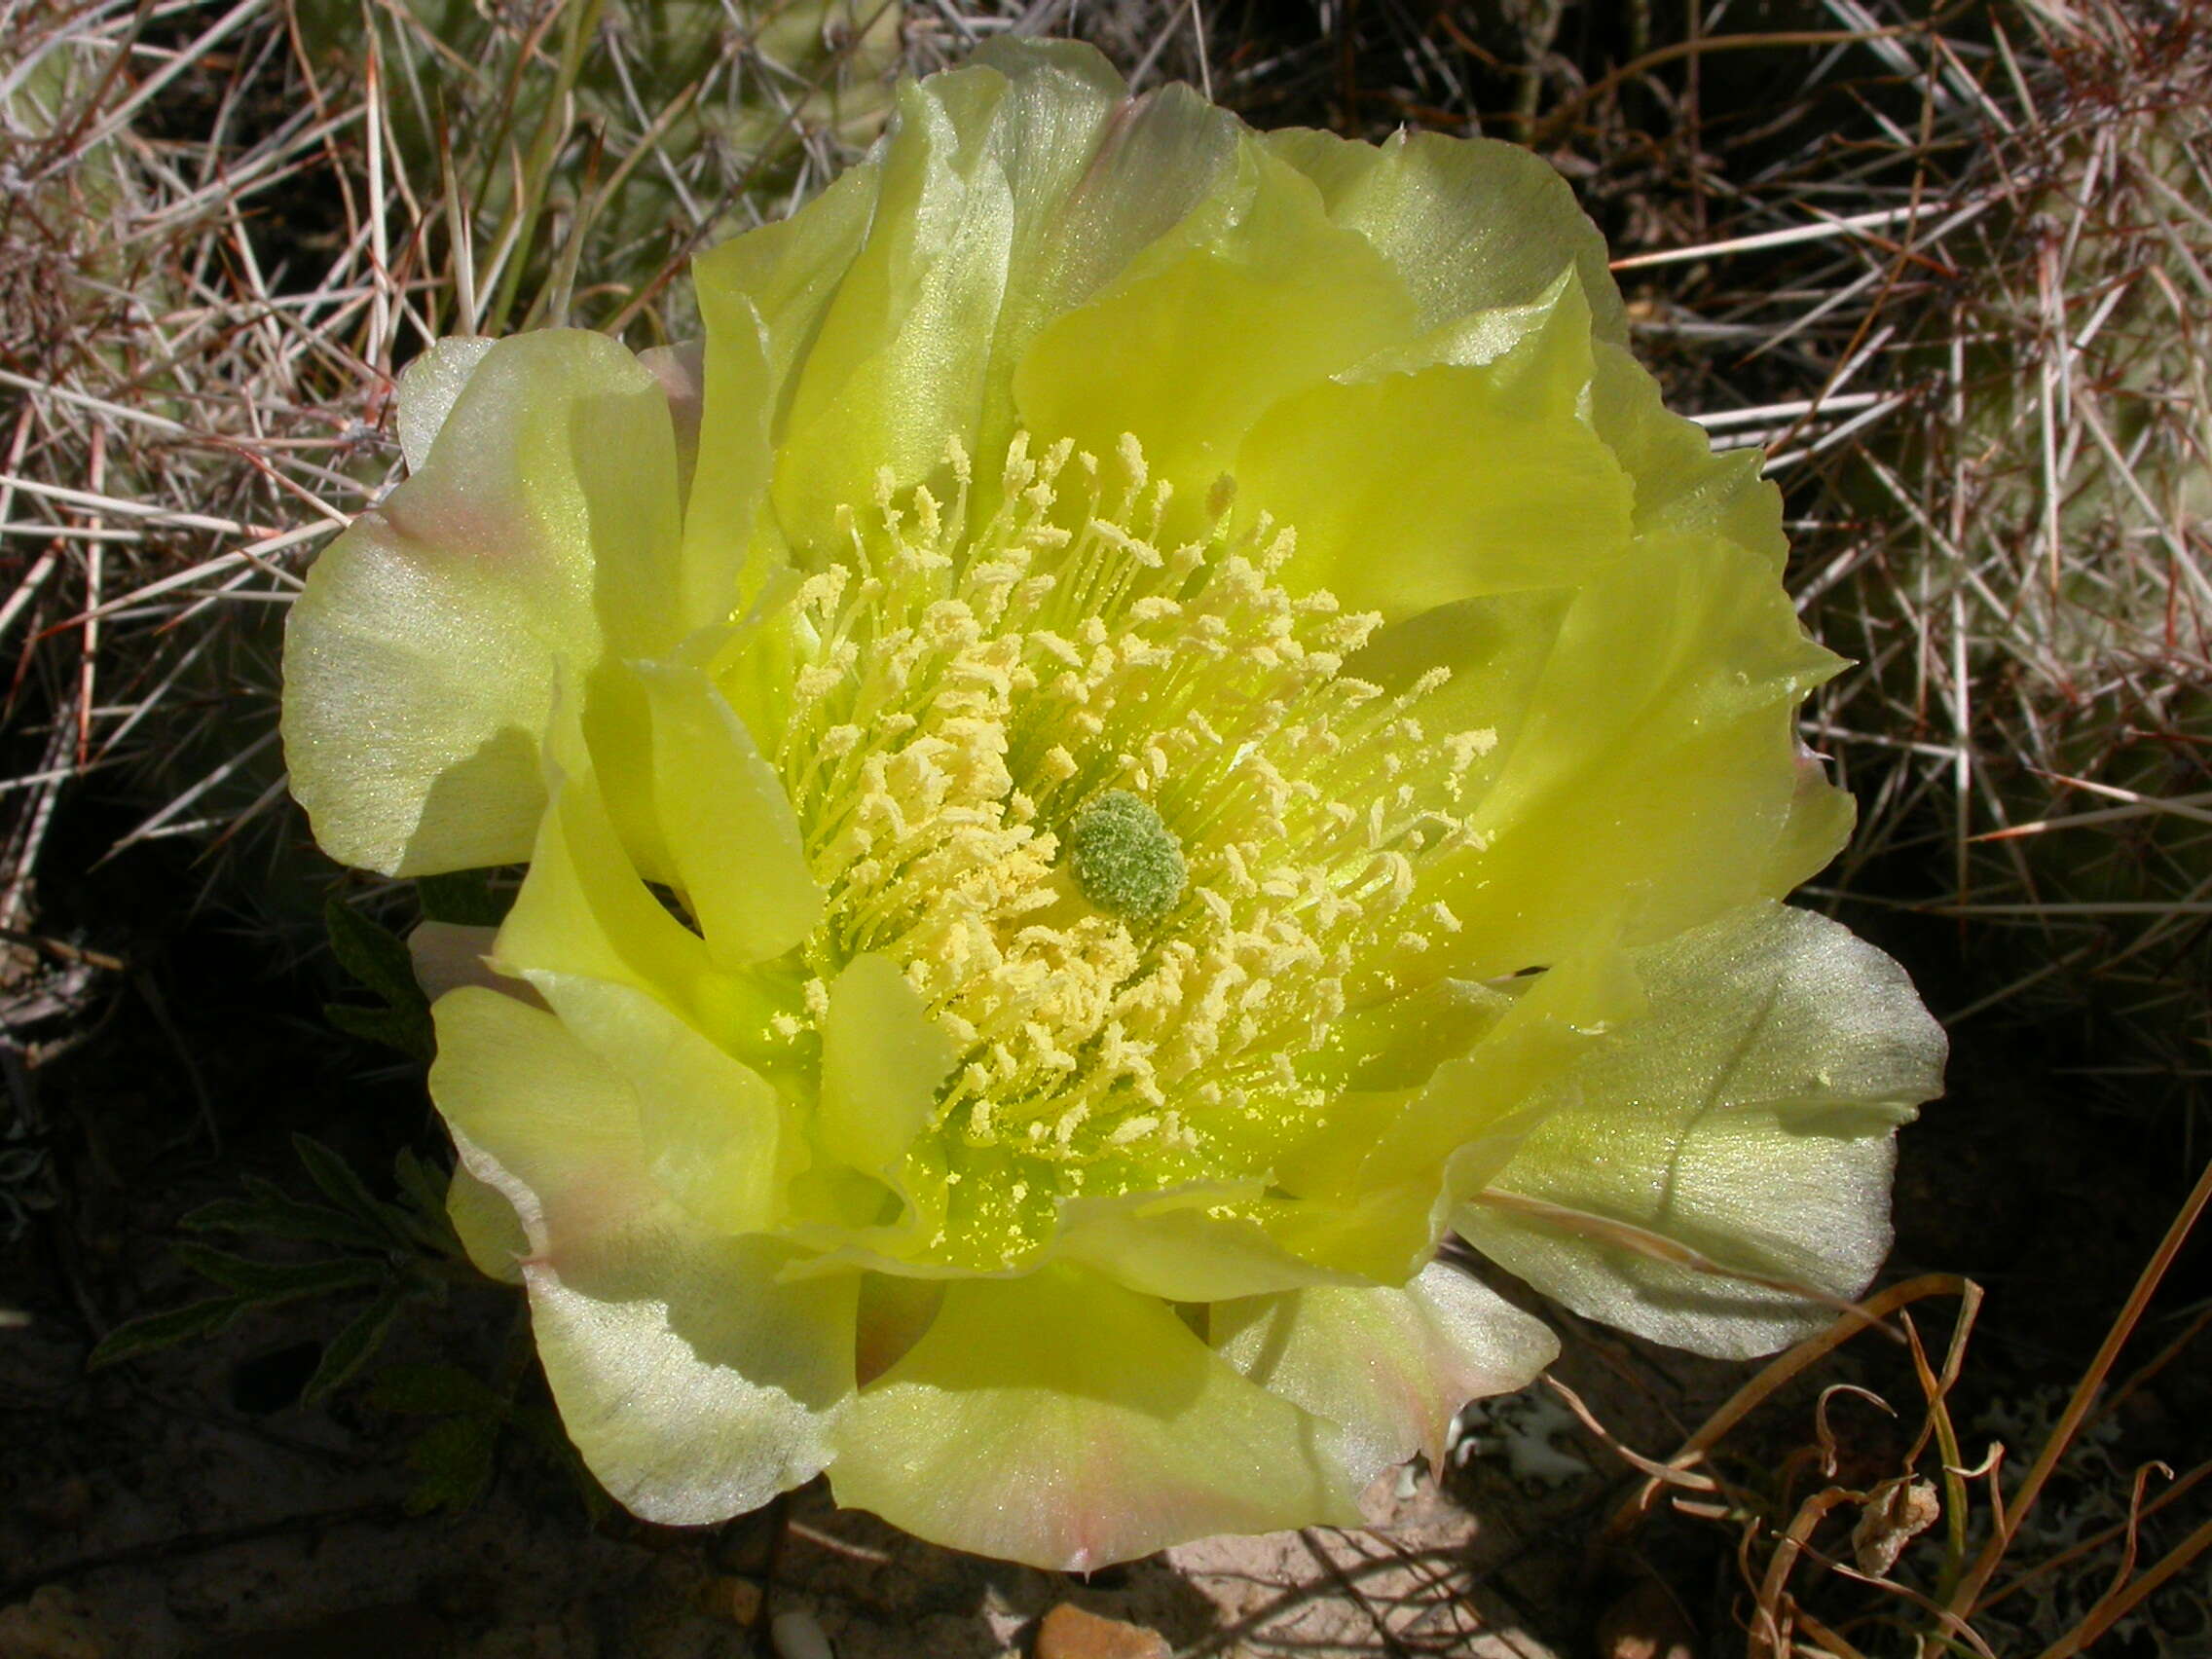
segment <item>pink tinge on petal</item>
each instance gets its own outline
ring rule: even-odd
[[[555,1172],[536,1171],[537,1185],[526,1181],[456,1127],[451,1131],[462,1165],[507,1200],[522,1223],[530,1251],[517,1260],[520,1268],[548,1270],[564,1276],[586,1271],[601,1257],[606,1242],[617,1238],[665,1206],[665,1197],[644,1172],[623,1168],[619,1163],[569,1162]]]
[[[681,491],[687,499],[699,446],[705,395],[705,344],[694,342],[683,345],[649,349],[639,353],[639,363],[657,379],[668,398],[676,444]]]
[[[539,1010],[546,1007],[536,990],[525,981],[503,976],[491,967],[489,960],[498,929],[434,921],[424,921],[406,940],[415,977],[426,999],[433,1003],[452,990],[468,984],[490,988]]]
[[[433,567],[460,554],[490,563],[511,563],[517,554],[538,554],[538,531],[512,504],[487,500],[440,481],[415,480],[397,489],[376,512],[363,518],[381,518],[388,533],[385,540],[389,551],[400,558]]]
[[[1060,1570],[1088,1570],[1206,1533],[1266,1531],[1309,1524],[1357,1524],[1356,1491],[1336,1456],[1338,1437],[1325,1420],[1239,1376],[1188,1329],[1167,1305],[1078,1269],[1055,1267],[1013,1279],[950,1281],[931,1327],[901,1360],[855,1397],[840,1426],[831,1481],[838,1499],[939,1544]]]

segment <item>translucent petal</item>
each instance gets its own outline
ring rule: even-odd
[[[1770,903],[1747,907],[1696,932],[1635,953],[1651,1012],[1590,1055],[1569,1078],[1561,1106],[1529,1134],[1493,1184],[1498,1190],[1655,1234],[1717,1263],[1842,1297],[1858,1295],[1889,1248],[1888,1202],[1895,1128],[1940,1089],[1945,1042],[1897,964],[1832,921]],[[1460,1206],[1454,1223],[1471,1244],[1575,1310],[1663,1342],[1734,1358],[1768,1352],[1826,1323],[1826,1306],[1648,1256],[1556,1222],[1477,1202]]]
[[[1437,733],[1481,733],[1482,752],[1474,757],[1463,782],[1466,799],[1481,800],[1504,762],[1516,752],[1521,732],[1537,706],[1536,696],[1576,596],[1572,587],[1558,587],[1494,594],[1444,604],[1384,626],[1346,665],[1349,672],[1394,694],[1404,693],[1430,672],[1442,668],[1450,677],[1422,699],[1423,728]]]
[[[1665,409],[1657,382],[1625,349],[1605,341],[1595,342],[1590,420],[1637,482],[1636,527],[1640,534],[1721,535],[1761,557],[1767,569],[1779,575],[1787,551],[1778,487],[1760,477],[1765,455],[1754,447],[1714,455],[1703,427]]]
[[[1771,848],[1754,891],[1762,895],[1785,896],[1825,868],[1847,844],[1856,823],[1857,802],[1851,793],[1830,782],[1824,759],[1800,742],[1795,747],[1795,786],[1782,831]]]
[[[890,1170],[929,1121],[937,1090],[959,1057],[958,1051],[930,1017],[925,1005],[890,957],[868,951],[853,958],[831,984],[824,1031],[818,1132],[825,1153],[869,1175]]]
[[[556,329],[501,341],[485,352],[452,405],[418,473],[348,531],[316,562],[287,620],[283,730],[291,783],[323,849],[342,862],[406,875],[487,866],[525,858],[543,801],[536,756],[561,664],[586,672],[608,638],[636,650],[670,644],[659,599],[669,588],[678,535],[675,456],[666,400],[657,383],[618,345],[599,335]]]
[[[507,1284],[522,1284],[521,1261],[529,1252],[529,1241],[513,1206],[493,1187],[470,1172],[464,1163],[456,1163],[447,1192],[446,1213],[471,1263],[487,1276]]]
[[[631,987],[568,975],[534,973],[529,977],[571,1037],[617,1074],[636,1095],[642,1154],[653,1178],[703,1229],[729,1235],[771,1230],[783,1217],[785,1188],[805,1160],[791,1109],[765,1078],[712,1044],[656,999]]]
[[[1588,310],[1577,287],[1555,288],[1544,322],[1528,328],[1510,350],[1482,366],[1446,365],[1315,387],[1278,404],[1249,432],[1235,463],[1240,509],[1267,512],[1295,529],[1298,542],[1282,577],[1293,589],[1325,588],[1349,609],[1380,611],[1387,621],[1481,595],[1576,583],[1628,549],[1637,487],[1579,413],[1592,374]]]
[[[393,426],[410,472],[423,468],[433,442],[471,374],[495,343],[487,337],[458,336],[434,340],[400,373],[395,389]]]
[[[1078,42],[990,42],[972,58],[1008,76],[1009,92],[998,117],[1001,160],[1014,186],[1014,235],[1007,301],[1000,319],[995,348],[1010,365],[1042,321],[1092,296],[1161,241],[1200,239],[1230,218],[1239,144],[1237,123],[1184,85],[1175,84],[1130,98],[1119,75],[1099,53]]]
[[[432,1096],[463,1149],[463,1165],[505,1197],[521,1220],[531,1250],[567,1259],[588,1257],[612,1233],[666,1206],[663,1195],[650,1175],[639,1130],[637,1097],[616,1074],[583,1049],[553,1014],[485,987],[461,987],[441,998],[433,1010],[439,1049],[428,1079]]]
[[[765,758],[749,731],[705,674],[693,668],[641,665],[637,670],[650,707],[653,804],[674,875],[705,936],[710,955],[719,966],[732,968],[781,955],[805,938],[822,914],[823,898],[807,866],[800,829],[779,774]]]
[[[692,271],[706,340],[699,444],[716,463],[692,480],[684,525],[685,572],[703,612],[714,595],[724,594],[724,612],[757,593],[769,571],[788,559],[784,535],[763,508],[774,464],[773,439],[789,404],[794,363],[813,337],[866,232],[877,196],[878,168],[869,161],[851,167],[801,212],[726,241],[694,259]]]
[[[1420,1451],[1441,1470],[1449,1423],[1464,1402],[1521,1388],[1556,1358],[1560,1346],[1550,1330],[1456,1268],[1433,1262],[1403,1289],[1384,1287],[1321,1287],[1224,1303],[1209,1309],[1210,1339],[1221,1355],[1246,1377],[1343,1430],[1341,1456],[1358,1486]]]
[[[1331,1023],[1325,1048],[1299,1063],[1300,1080],[1327,1088],[1381,1092],[1421,1088],[1441,1064],[1466,1054],[1511,1010],[1518,995],[1530,988],[1531,981],[1515,980],[1498,985],[1445,979],[1401,995],[1347,1011]]]
[[[522,1264],[538,1349],[567,1431],[599,1481],[634,1513],[669,1524],[702,1524],[753,1508],[817,1473],[827,1459],[829,1424],[852,1386],[856,1274],[785,1287],[776,1278],[791,1250],[771,1240],[717,1238],[691,1227],[658,1194],[648,1172],[635,1093],[554,1017],[484,989],[461,988],[438,1004],[439,1054],[430,1083],[469,1173],[501,1197],[520,1220],[530,1251]]]
[[[1232,1197],[1213,1191],[1138,1195],[1117,1199],[1077,1199],[1064,1205],[1057,1258],[1092,1269],[1129,1289],[1178,1302],[1200,1303],[1270,1294],[1351,1277],[1292,1253],[1271,1234],[1263,1217],[1268,1206],[1238,1206]],[[1252,1207],[1262,1213],[1238,1213]]]
[[[1326,1109],[1312,1133],[1277,1167],[1278,1184],[1297,1196],[1349,1202],[1364,1195],[1401,1188],[1433,1201],[1448,1159],[1480,1145],[1500,1164],[1530,1126],[1557,1105],[1550,1087],[1579,1061],[1599,1032],[1641,1007],[1641,994],[1620,956],[1604,949],[1600,938],[1580,954],[1534,978],[1496,1018],[1478,1023],[1474,1040],[1454,1056],[1433,1066],[1419,1083],[1395,1088],[1346,1091]]]
[[[1267,134],[1269,149],[1315,180],[1333,221],[1362,234],[1386,257],[1419,304],[1419,324],[1424,331],[1475,312],[1532,302],[1572,263],[1592,303],[1601,339],[1625,339],[1625,314],[1610,276],[1604,240],[1580,209],[1567,183],[1547,163],[1521,146],[1499,141],[1399,132],[1378,147],[1315,130],[1290,129]]]
[[[639,878],[611,824],[594,776],[583,772],[559,778],[523,883],[498,936],[495,956],[499,969],[517,977],[531,971],[570,974],[656,993],[680,1003],[693,1002],[708,966],[705,944],[663,907]]]
[[[767,1023],[781,1008],[772,985],[756,976],[727,974],[715,969],[703,940],[669,912],[641,878],[617,836],[594,775],[587,770],[560,776],[524,881],[495,942],[493,964],[512,978],[563,974],[629,988],[656,999],[741,1059],[753,1061]]]
[[[526,988],[495,973],[487,963],[497,936],[497,928],[461,925],[430,920],[420,924],[407,939],[413,973],[426,999],[433,1003],[450,990],[465,983],[509,989]]]
[[[1397,278],[1365,240],[1331,226],[1305,178],[1264,153],[1253,151],[1250,203],[1233,224],[1175,258],[1151,257],[1090,302],[1058,317],[1039,333],[1014,377],[1016,402],[1024,424],[1045,439],[1067,437],[1093,454],[1111,455],[1124,432],[1138,436],[1152,471],[1194,497],[1239,464],[1239,443],[1263,414],[1286,394],[1309,387],[1412,335],[1412,306]]]
[[[595,1477],[626,1509],[664,1525],[703,1525],[747,1512],[812,1478],[828,1463],[837,1408],[852,1387],[856,1273],[787,1287],[774,1277],[789,1248],[767,1238],[729,1239],[672,1234],[636,1236],[625,1259],[596,1264],[593,1273],[571,1277],[548,1263],[525,1266],[535,1341],[564,1426]]]
[[[1482,979],[1560,961],[1605,928],[1623,928],[1631,942],[1666,937],[1754,899],[1780,896],[1757,886],[1776,866],[1772,854],[1801,803],[1793,711],[1802,694],[1840,665],[1805,636],[1785,593],[1757,556],[1725,539],[1669,536],[1641,539],[1631,557],[1606,568],[1568,606],[1532,683],[1487,763],[1471,824],[1483,841],[1439,866],[1425,891],[1450,904],[1462,926],[1435,953],[1456,974]],[[1462,665],[1470,680],[1485,675],[1478,659]],[[1518,680],[1522,660],[1508,654],[1508,678]]]
[[[948,440],[960,439],[990,480],[1014,427],[1009,378],[1033,333],[1116,275],[1139,249],[1187,217],[1225,175],[1235,147],[1231,120],[1180,88],[1126,103],[1115,74],[1091,49],[1058,41],[978,53],[971,66],[903,90],[897,121],[878,158],[878,207],[801,361],[794,364],[774,492],[779,527],[792,544],[819,545],[834,535],[835,508],[873,500],[880,469],[899,487],[941,475]]]
[[[688,503],[696,467],[703,412],[706,366],[703,342],[693,341],[678,346],[647,349],[639,353],[639,363],[657,379],[669,403],[678,462],[680,491]]]
[[[1053,1267],[1016,1279],[951,1281],[937,1318],[915,1346],[859,1395],[837,1427],[831,1484],[839,1502],[871,1511],[928,1541],[1044,1567],[1081,1571],[1140,1556],[1183,1539],[1219,1532],[1256,1532],[1308,1524],[1356,1524],[1355,1493],[1332,1456],[1331,1426],[1240,1378],[1162,1304],[1070,1268]]]

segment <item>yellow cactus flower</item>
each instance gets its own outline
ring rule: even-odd
[[[1133,98],[1100,57],[1070,44],[1003,43],[901,93],[888,137],[816,203],[698,260],[703,347],[643,355],[579,331],[440,343],[402,381],[398,429],[413,475],[320,559],[289,619],[285,731],[293,787],[331,855],[395,876],[526,863],[514,909],[496,933],[428,926],[416,941],[439,1034],[430,1086],[460,1152],[454,1212],[481,1265],[525,1283],[550,1386],[586,1463],[638,1515],[682,1524],[725,1518],[827,1470],[836,1495],[939,1543],[1054,1567],[1088,1568],[1206,1533],[1353,1521],[1366,1483],[1442,1437],[1464,1399],[1525,1384],[1557,1350],[1544,1327],[1435,1255],[1449,1231],[1578,1312],[1714,1354],[1771,1350],[1864,1286],[1885,1254],[1893,1129],[1937,1088],[1943,1044],[1898,967],[1834,924],[1777,902],[1840,845],[1851,811],[1794,738],[1794,706],[1836,663],[1803,635],[1782,587],[1779,500],[1751,455],[1714,456],[1632,360],[1600,239],[1543,162],[1500,142],[1254,132],[1180,86]]]

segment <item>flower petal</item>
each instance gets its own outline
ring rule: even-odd
[[[1055,1569],[1085,1571],[1210,1532],[1254,1532],[1316,1523],[1356,1524],[1355,1493],[1329,1454],[1334,1432],[1320,1420],[1237,1376],[1163,1304],[1071,1268],[1053,1267],[1016,1279],[951,1281],[935,1322],[911,1350],[858,1395],[837,1427],[831,1481],[836,1495],[932,1542]]]
[[[655,1182],[705,1230],[730,1235],[770,1230],[783,1218],[783,1192],[806,1156],[789,1107],[767,1080],[710,1042],[656,999],[632,987],[568,975],[533,973],[530,977],[571,1036],[628,1084],[637,1100],[642,1156]]]
[[[1567,1081],[1561,1106],[1529,1134],[1493,1184],[1497,1191],[1651,1233],[1723,1265],[1847,1298],[1862,1290],[1886,1255],[1893,1130],[1939,1089],[1945,1041],[1896,963],[1826,918],[1769,903],[1746,907],[1701,930],[1635,953],[1652,1011],[1588,1057]],[[1663,1342],[1733,1358],[1767,1352],[1819,1327],[1831,1315],[1825,1305],[1651,1257],[1528,1211],[1485,1205],[1479,1198],[1458,1208],[1454,1225],[1471,1244],[1575,1310]]]
[[[1263,142],[1317,183],[1332,221],[1361,233],[1386,257],[1419,304],[1420,327],[1426,331],[1473,313],[1533,301],[1571,264],[1591,299],[1600,339],[1620,340],[1626,337],[1625,313],[1611,278],[1604,239],[1580,209],[1567,181],[1542,159],[1515,143],[1399,132],[1379,147],[1306,129],[1271,132]]]
[[[447,992],[466,983],[512,990],[525,988],[491,970],[488,961],[498,932],[497,928],[425,920],[407,937],[412,971],[427,1001],[434,1003]]]
[[[522,1284],[521,1260],[529,1251],[528,1239],[514,1207],[496,1189],[470,1172],[464,1163],[456,1163],[447,1192],[446,1214],[472,1264],[489,1277],[512,1285]]]
[[[690,341],[679,346],[652,348],[639,352],[639,361],[660,384],[669,404],[679,470],[680,493],[688,504],[699,451],[706,373],[704,342]]]
[[[929,1120],[939,1087],[960,1057],[957,1049],[930,1017],[925,1005],[891,958],[871,951],[855,956],[831,984],[822,1045],[821,1099],[817,1129],[825,1153],[869,1175],[881,1175],[895,1164]]]
[[[1557,1107],[1552,1085],[1578,1062],[1597,1033],[1641,1003],[1621,956],[1600,949],[1588,949],[1537,977],[1493,1016],[1469,1021],[1476,1034],[1459,1053],[1431,1067],[1421,1081],[1396,1088],[1347,1091],[1337,1098],[1307,1140],[1277,1168],[1278,1183],[1297,1196],[1352,1202],[1362,1195],[1405,1188],[1433,1199],[1447,1160],[1484,1146],[1500,1165],[1532,1124]]]
[[[852,1387],[857,1273],[786,1287],[774,1276],[790,1251],[774,1240],[713,1238],[674,1233],[632,1240],[627,1258],[572,1277],[544,1263],[525,1265],[535,1341],[564,1426],[597,1480],[633,1514],[666,1525],[705,1525],[752,1510],[810,1479],[827,1464],[836,1409]]]
[[[1465,1401],[1512,1391],[1525,1385],[1556,1358],[1560,1346],[1552,1332],[1458,1269],[1433,1262],[1404,1288],[1326,1286],[1223,1303],[1209,1309],[1211,1341],[1221,1355],[1250,1380],[1339,1426],[1344,1436],[1340,1455],[1359,1486],[1420,1451],[1442,1469],[1448,1426]]]
[[[1636,486],[1579,411],[1592,376],[1588,308],[1571,279],[1551,292],[1549,314],[1500,356],[1480,366],[1446,365],[1315,387],[1273,407],[1247,436],[1235,463],[1240,510],[1266,512],[1296,530],[1296,549],[1282,571],[1286,586],[1328,589],[1346,608],[1399,619],[1452,602],[1512,590],[1575,584],[1628,548]]]
[[[283,733],[291,782],[324,850],[342,862],[410,876],[523,859],[544,802],[536,754],[562,666],[586,674],[610,637],[635,651],[671,644],[660,595],[667,592],[679,531],[675,457],[667,403],[657,382],[622,348],[602,336],[561,329],[502,340],[483,353],[444,419],[418,473],[344,534],[316,562],[286,624]]]
[[[698,444],[716,463],[692,479],[684,520],[684,579],[701,604],[719,593],[732,608],[756,595],[770,571],[789,558],[782,535],[762,509],[774,465],[773,435],[789,400],[793,364],[815,333],[866,234],[876,200],[879,168],[870,161],[848,169],[802,212],[725,241],[693,260],[694,284],[706,338]]]
[[[799,826],[779,775],[762,756],[752,735],[705,674],[689,667],[637,666],[650,710],[653,804],[677,880],[704,934],[710,957],[721,968],[734,968],[781,955],[803,940],[822,915],[823,899],[806,863]]]
[[[1087,297],[1213,191],[1235,147],[1231,119],[1180,88],[1128,102],[1119,78],[1092,49],[1056,41],[977,53],[971,65],[902,90],[898,118],[876,161],[878,200],[866,235],[793,374],[773,493],[781,532],[795,545],[819,545],[834,535],[836,509],[872,502],[880,470],[899,488],[931,478],[944,465],[948,441],[959,439],[990,481],[1014,428],[1009,376],[1040,325]]]
[[[1779,575],[1787,553],[1779,487],[1761,477],[1764,454],[1754,446],[1715,455],[1702,426],[1664,408],[1659,384],[1626,350],[1604,339],[1594,343],[1590,417],[1597,430],[1637,481],[1636,525],[1639,534],[1720,535],[1757,555]]]
[[[1111,455],[1124,432],[1139,436],[1150,470],[1187,492],[1202,492],[1238,463],[1239,442],[1271,405],[1411,336],[1412,307],[1398,279],[1365,240],[1330,225],[1306,178],[1256,147],[1246,153],[1253,176],[1249,203],[1235,221],[1182,253],[1162,245],[1095,299],[1056,318],[1040,332],[1014,372],[1014,395],[1024,425],[1044,439],[1068,438],[1093,454]]]
[[[852,1386],[857,1274],[783,1286],[776,1276],[793,1252],[775,1240],[716,1238],[691,1227],[660,1196],[648,1172],[635,1091],[571,1036],[561,1020],[493,992],[468,986],[438,1003],[439,1055],[430,1083],[468,1172],[497,1193],[520,1219],[530,1250],[522,1265],[537,1346],[567,1430],[596,1477],[634,1513],[668,1524],[703,1524],[745,1511],[813,1476],[827,1459],[829,1424]]]
[[[609,819],[595,778],[586,770],[559,777],[539,829],[528,871],[497,938],[494,956],[498,969],[515,978],[534,971],[573,975],[657,993],[680,1005],[695,1007],[709,967],[704,943],[662,906],[637,875]]]
[[[435,340],[401,372],[395,388],[394,428],[409,471],[421,471],[436,437],[469,378],[496,342],[486,337],[457,336]]]
[[[1725,539],[1667,536],[1640,540],[1632,556],[1605,569],[1568,607],[1525,703],[1486,765],[1470,825],[1482,839],[1431,872],[1425,894],[1448,903],[1461,926],[1427,960],[1464,977],[1487,978],[1559,961],[1607,925],[1625,928],[1629,943],[1668,937],[1753,900],[1780,896],[1759,886],[1777,866],[1774,850],[1801,805],[1793,709],[1803,693],[1841,665],[1806,637],[1787,597],[1757,556]],[[1486,672],[1479,658],[1463,665],[1470,679]]]
[[[520,1218],[533,1251],[588,1255],[605,1235],[664,1205],[664,1197],[649,1173],[639,1129],[638,1101],[622,1080],[581,1047],[554,1015],[492,989],[466,985],[442,997],[433,1009],[439,1050],[428,1078],[432,1096],[464,1150],[463,1165],[502,1194]]]
[[[1239,1206],[1235,1197],[1205,1188],[1188,1193],[1137,1194],[1115,1199],[1077,1198],[1064,1204],[1057,1258],[1089,1268],[1135,1291],[1179,1302],[1201,1303],[1270,1294],[1346,1279],[1351,1275],[1294,1255],[1267,1230],[1268,1205]]]

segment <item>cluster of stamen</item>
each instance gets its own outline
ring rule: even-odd
[[[1054,1198],[1259,1169],[1327,1099],[1302,1080],[1298,1060],[1320,1045],[1363,958],[1419,949],[1459,925],[1443,904],[1417,903],[1420,863],[1469,843],[1462,782],[1490,735],[1424,732],[1417,711],[1441,675],[1391,695],[1343,670],[1378,624],[1319,592],[1293,595],[1275,582],[1294,534],[1264,519],[1235,531],[1226,489],[1174,536],[1168,485],[1151,479],[1133,439],[1105,463],[1061,445],[1038,457],[1016,438],[982,525],[965,456],[950,457],[951,499],[881,487],[872,513],[842,516],[848,548],[800,586],[794,606],[808,654],[777,754],[829,908],[803,952],[818,988],[865,950],[892,956],[962,1053],[938,1101],[935,1139],[946,1176],[1019,1237]],[[1107,811],[1144,858],[1180,860],[1166,897],[1124,903],[1079,871],[1069,831]]]

